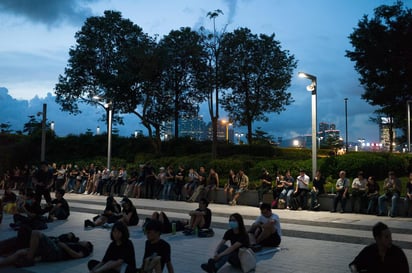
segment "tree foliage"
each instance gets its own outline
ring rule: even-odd
[[[275,35],[253,34],[248,28],[241,28],[230,33],[226,33],[223,38],[221,44],[222,55],[220,65],[222,75],[222,84],[227,90],[223,92],[223,99],[222,104],[224,108],[229,114],[230,118],[239,125],[248,127],[248,142],[251,143],[252,139],[252,121],[268,121],[267,113],[279,113],[284,110],[286,105],[289,105],[292,101],[291,94],[286,91],[290,85],[291,77],[294,68],[296,68],[296,62],[293,55],[290,55],[287,50],[282,50],[280,42],[275,40]]]
[[[346,55],[351,61],[355,62],[355,68],[360,75],[359,81],[365,89],[362,98],[372,105],[379,107],[376,113],[381,116],[389,117],[391,130],[393,125],[394,127],[405,128],[406,101],[412,99],[412,50],[412,13],[411,9],[404,8],[403,3],[399,1],[392,6],[384,5],[375,8],[374,17],[370,18],[366,15],[359,21],[357,26],[349,37],[351,43],[354,49],[346,51]],[[391,133],[390,143],[393,142]]]

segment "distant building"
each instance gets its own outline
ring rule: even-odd
[[[381,117],[381,121],[379,127],[379,133],[381,146],[383,149],[390,150],[390,144],[391,146],[390,139],[390,125],[391,121],[390,118],[386,117]],[[395,140],[396,134],[394,129],[393,127],[392,133],[393,141]]]
[[[196,117],[183,117],[178,120],[178,131],[179,137],[188,137],[193,140],[202,141],[207,139],[206,124],[203,120],[203,116]],[[163,138],[166,140],[174,137],[174,121],[169,121],[164,123],[163,128]]]

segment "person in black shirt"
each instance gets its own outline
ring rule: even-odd
[[[123,222],[119,221],[113,225],[110,235],[112,241],[107,249],[102,261],[94,260],[90,260],[88,263],[88,268],[90,273],[99,272],[112,273],[116,273],[121,272],[123,267],[126,267],[126,273],[135,273],[136,271],[135,254],[134,247],[132,242],[129,238],[130,236],[128,228]]]
[[[387,225],[381,222],[379,222],[373,226],[373,235],[376,242],[364,248],[349,265],[349,267],[352,273],[360,272],[377,273],[409,273],[409,266],[405,254],[401,248],[392,244],[391,232]]]
[[[19,267],[33,266],[35,262],[43,261],[46,262],[53,262],[72,259],[77,259],[89,256],[93,249],[92,243],[88,241],[76,241],[79,240],[63,241],[61,236],[57,237],[49,237],[39,231],[32,231],[29,239],[28,248],[23,248],[18,250],[11,255],[1,260],[0,261],[0,266],[4,266],[14,264]]]
[[[208,262],[201,265],[201,268],[205,271],[209,273],[215,273],[227,262],[236,267],[240,268],[241,266],[238,254],[241,247],[249,247],[249,237],[245,227],[243,219],[241,215],[237,213],[235,213],[229,216],[229,228],[224,234],[223,238],[217,246],[213,258],[209,259]],[[225,245],[227,241],[230,241],[230,246]]]
[[[209,202],[206,198],[202,198],[199,202],[199,206],[198,209],[190,211],[189,214],[191,218],[190,219],[188,226],[184,227],[187,229],[183,233],[190,234],[191,234],[195,228],[202,229],[209,229],[211,224],[211,220],[212,214],[211,210],[208,207]]]
[[[167,242],[160,238],[161,231],[162,225],[159,221],[155,220],[151,220],[146,226],[145,228],[147,240],[145,243],[145,248],[142,265],[140,272],[153,272],[154,269],[156,273],[157,272],[162,272],[166,264],[168,273],[174,273],[174,269],[171,260],[171,247]]]
[[[68,218],[70,214],[70,209],[67,200],[64,199],[65,190],[63,189],[57,189],[55,193],[56,198],[51,202],[53,206],[49,212],[48,220],[52,221],[57,219],[58,220],[64,220]]]
[[[324,186],[325,182],[325,178],[322,176],[320,171],[318,170],[313,180],[313,183],[312,188],[310,193],[311,195],[311,208],[312,210],[316,210],[319,209],[320,205],[319,201],[318,200],[318,195],[323,194],[325,193]]]
[[[47,162],[43,161],[44,162],[41,162],[40,168],[33,174],[32,181],[33,185],[35,186],[36,202],[40,205],[42,197],[43,195],[49,207],[51,204],[52,199],[50,193],[50,189],[53,185],[53,174]]]
[[[42,217],[43,211],[40,206],[36,201],[35,193],[31,189],[27,189],[24,195],[24,204],[21,206],[20,211],[16,212],[13,216],[14,223],[10,223],[10,227],[15,230],[18,230],[22,225],[26,225],[30,227],[30,228],[34,230],[39,229],[46,229],[48,224],[44,221]]]

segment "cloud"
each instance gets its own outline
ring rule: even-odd
[[[91,9],[84,5],[97,1],[95,0],[28,0],[2,0],[0,3],[0,12],[12,14],[21,17],[25,18],[32,22],[44,24],[50,26],[54,26],[66,21],[72,24],[77,25],[82,22],[88,17],[91,16]]]

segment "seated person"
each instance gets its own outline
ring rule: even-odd
[[[159,273],[163,272],[164,267],[166,266],[169,273],[174,273],[174,269],[171,260],[171,248],[169,243],[162,239],[160,237],[162,225],[159,221],[153,220],[148,223],[146,227],[146,238],[144,254],[141,269],[136,272],[149,273],[155,272]]]
[[[272,186],[272,178],[269,173],[264,167],[262,170],[262,173],[260,177],[261,185],[258,190],[258,204],[259,206],[262,202],[263,204],[263,195],[271,190]]]
[[[110,235],[111,242],[108,247],[102,260],[102,261],[95,260],[93,259],[88,262],[88,268],[91,273],[96,272],[115,273],[120,272],[131,273],[135,273],[136,271],[135,253],[133,244],[130,238],[130,234],[127,226],[123,222],[119,221],[113,225]],[[123,272],[123,266],[126,269]]]
[[[261,215],[257,218],[248,231],[249,235],[249,240],[253,250],[257,250],[261,247],[277,247],[281,242],[281,238],[282,234],[281,229],[279,217],[277,214],[272,213],[270,204],[262,203],[260,206]]]
[[[363,171],[358,171],[358,176],[354,179],[352,183],[351,200],[351,212],[357,212],[355,213],[363,212],[365,211],[366,203],[366,187],[367,181],[364,177]],[[359,204],[358,208],[356,211],[356,206],[357,202]]]
[[[237,204],[237,201],[241,194],[242,193],[246,191],[247,191],[249,183],[249,179],[247,175],[246,174],[245,175],[243,170],[239,170],[238,174],[236,178],[237,179],[237,183],[239,186],[240,187],[236,190],[235,195],[233,199],[229,204],[233,206]]]
[[[32,266],[36,262],[42,261],[47,262],[52,262],[73,259],[77,259],[89,256],[93,250],[93,246],[89,241],[64,242],[57,238],[49,237],[39,231],[31,231],[28,248],[19,249],[11,255],[0,260],[0,266],[4,266],[14,264],[19,267]]]
[[[317,170],[314,178],[310,194],[311,194],[311,208],[312,210],[316,210],[319,209],[320,205],[319,201],[318,196],[323,194],[325,193],[324,186],[325,182],[325,178],[322,176],[320,171],[318,170]]]
[[[92,227],[101,226],[107,223],[111,224],[116,222],[123,217],[123,215],[121,211],[121,207],[117,202],[112,196],[108,196],[106,200],[106,206],[104,211],[103,214],[100,214],[94,217],[92,221],[88,219],[84,221],[84,227]]]
[[[409,269],[408,261],[406,256],[402,249],[392,243],[391,231],[386,224],[379,222],[373,226],[373,234],[375,241],[375,243],[365,247],[355,258],[349,265],[349,267],[352,273],[363,272],[385,272],[408,273]]]
[[[153,212],[152,217],[146,219],[146,222],[144,226],[146,226],[149,221],[155,220],[160,222],[162,227],[161,229],[161,233],[164,234],[171,233],[173,230],[172,225],[175,224],[176,226],[176,231],[183,231],[185,226],[189,224],[187,220],[176,220],[170,221],[167,215],[162,211],[160,212]]]
[[[202,198],[199,202],[199,205],[198,209],[190,211],[189,213],[190,217],[189,224],[185,227],[186,229],[183,233],[190,234],[191,234],[195,228],[202,229],[209,229],[211,224],[211,220],[212,214],[211,210],[208,207],[209,202],[206,198]]]
[[[236,180],[236,176],[235,172],[231,169],[230,169],[227,182],[224,187],[224,190],[226,198],[226,202],[228,203],[232,200],[233,196],[233,192],[237,190],[238,188],[237,182]]]
[[[8,185],[5,190],[4,193],[3,197],[0,200],[0,214],[3,210],[3,209],[8,212],[12,211],[11,207],[15,207],[16,205],[17,198],[16,194],[12,191],[12,189],[11,185]]]
[[[199,179],[199,174],[193,169],[195,168],[190,168],[189,171],[187,178],[187,182],[184,186],[184,188],[186,192],[186,200],[190,199],[195,190],[198,185]]]
[[[138,224],[139,222],[139,218],[136,207],[135,207],[130,199],[126,197],[124,197],[121,202],[122,208],[122,216],[119,221],[123,221],[127,226],[134,226]]]
[[[36,201],[35,194],[32,189],[27,189],[24,196],[24,203],[21,207],[13,216],[14,223],[10,223],[10,227],[15,230],[18,230],[22,225],[26,225],[30,227],[30,228],[34,230],[40,229],[46,229],[47,227],[46,221],[42,217],[43,212],[40,206]]]
[[[383,188],[384,192],[384,194],[378,197],[378,215],[381,216],[385,215],[386,209],[386,203],[387,201],[391,202],[392,207],[389,213],[389,214],[392,218],[396,216],[398,211],[397,212],[398,203],[402,189],[402,183],[400,179],[396,177],[395,173],[391,170],[388,174],[388,178],[385,179]]]
[[[412,201],[412,171],[409,175],[409,180],[407,184],[406,185],[406,194],[404,202],[405,214],[406,217],[412,216],[412,205],[411,207]]]
[[[55,193],[55,199],[51,201],[52,206],[49,212],[49,214],[48,218],[50,221],[57,220],[64,220],[68,218],[70,214],[70,209],[67,200],[63,197],[65,193],[65,189],[57,189]]]

